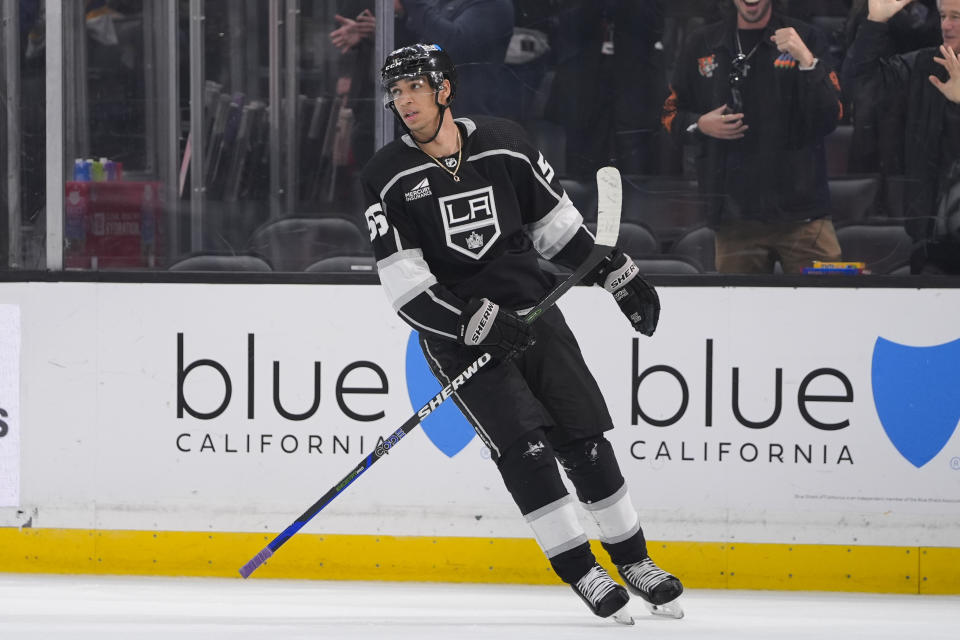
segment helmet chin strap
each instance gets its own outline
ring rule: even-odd
[[[440,103],[438,93],[435,96],[435,102],[439,108],[438,125],[434,133],[429,139],[422,141],[417,139],[409,128],[405,123],[398,112],[394,103],[390,103],[390,108],[400,123],[403,128],[418,145],[428,144],[435,140],[438,136],[442,127],[444,115],[448,105]]]

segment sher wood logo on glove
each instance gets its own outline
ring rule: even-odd
[[[531,346],[535,341],[526,322],[514,313],[485,298],[475,298],[469,301],[462,312],[458,334],[459,341],[465,345],[482,348],[499,360],[507,359]]]
[[[639,273],[639,269],[633,261],[627,258],[627,262],[624,267],[613,273],[609,274],[604,286],[608,291],[614,294],[615,299],[620,300],[626,295],[626,291],[622,287]]]
[[[601,284],[614,298],[621,310],[628,319],[635,330],[650,337],[656,329],[659,320],[660,306],[659,298],[655,290],[640,274],[637,266],[630,257],[616,250],[607,262],[599,267],[594,281]]]
[[[492,324],[491,320],[496,317],[498,306],[487,299],[481,310],[471,318],[467,326],[468,332],[472,324],[474,326],[468,344],[476,346],[482,343]]]

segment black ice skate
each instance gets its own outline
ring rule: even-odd
[[[627,591],[621,585],[617,584],[599,564],[595,564],[581,579],[571,586],[572,588],[596,615],[604,618],[611,617],[618,623],[631,625],[635,622],[626,608],[629,598]]]
[[[658,568],[648,556],[639,562],[618,566],[618,571],[630,591],[643,599],[651,613],[677,618],[683,618],[683,611],[676,599],[683,593],[683,587],[680,581],[674,576]]]

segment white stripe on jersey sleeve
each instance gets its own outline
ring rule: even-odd
[[[445,337],[452,340],[456,340],[457,336],[429,327],[418,322],[401,310],[397,313],[411,325],[421,330]]]
[[[432,290],[428,289],[427,292],[428,296],[438,305],[446,309],[451,312],[459,318],[462,310],[450,304],[436,296]]]
[[[564,247],[577,232],[583,223],[583,217],[564,192],[557,206],[540,220],[527,226],[527,231],[533,242],[535,248],[545,259],[551,259]]]
[[[377,262],[378,274],[382,285],[394,309],[398,311],[405,304],[437,282],[436,278],[429,268],[423,257],[422,251],[418,249],[411,249],[398,252],[384,259]]]

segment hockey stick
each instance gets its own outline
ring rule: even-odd
[[[239,570],[241,576],[246,579],[320,511],[349,486],[444,402],[461,386],[467,383],[474,373],[491,361],[491,356],[485,352],[473,362],[396,430],[386,438],[352,470]],[[597,230],[594,247],[588,257],[571,275],[558,285],[531,310],[524,317],[527,323],[533,323],[563,295],[598,265],[614,249],[619,233],[622,191],[619,171],[612,167],[604,167],[597,172],[598,194],[598,211]]]

